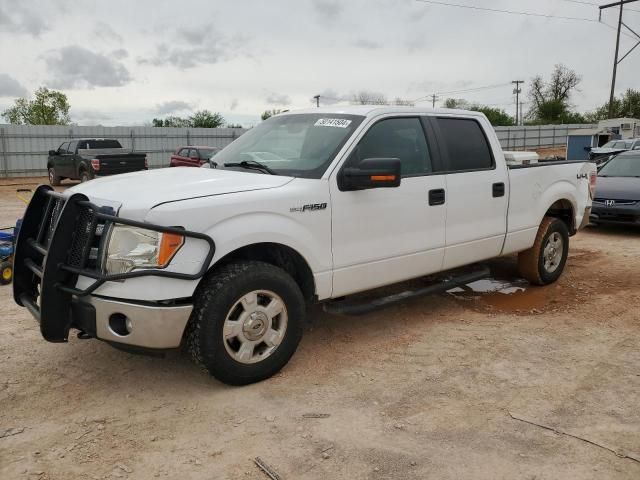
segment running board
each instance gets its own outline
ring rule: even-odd
[[[408,299],[445,292],[446,291],[490,276],[490,268],[484,268],[474,272],[453,276],[425,287],[414,290],[408,290],[400,293],[365,301],[355,299],[351,300],[347,299],[338,301],[333,301],[322,304],[324,311],[330,314],[347,315],[361,315],[369,313],[376,310],[400,303]]]

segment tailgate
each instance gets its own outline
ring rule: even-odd
[[[99,175],[109,175],[139,171],[147,168],[146,161],[146,155],[144,154],[128,153],[130,154],[99,155],[95,157],[100,161],[100,168],[98,172],[95,172]]]

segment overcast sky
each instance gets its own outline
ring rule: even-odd
[[[142,0],[0,0],[0,110],[42,85],[64,91],[70,99],[72,121],[82,125],[128,125],[148,123],[154,116],[188,115],[191,110],[205,108],[222,113],[229,122],[253,125],[265,109],[294,109],[311,107],[313,95],[322,94],[322,104],[339,101],[362,89],[411,100],[437,92],[446,92],[507,83],[516,79],[530,80],[535,74],[549,75],[556,63],[564,63],[582,76],[583,82],[573,101],[579,110],[590,110],[608,100],[616,30],[594,22],[484,12],[429,4],[412,0],[182,0],[178,1]],[[450,3],[598,20],[598,8],[568,0],[442,0]],[[512,85],[448,96],[497,105],[513,114]],[[640,48],[620,65],[617,92],[640,87]],[[640,1],[626,15],[626,23],[640,33]],[[609,25],[617,23],[617,12],[611,9],[602,16]],[[634,45],[633,39],[623,36],[622,52]]]

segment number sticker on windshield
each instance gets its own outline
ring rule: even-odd
[[[347,128],[352,122],[351,120],[339,119],[323,118],[316,121],[315,126],[330,127],[343,128]]]

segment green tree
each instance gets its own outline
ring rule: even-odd
[[[2,115],[9,123],[21,125],[67,125],[71,122],[69,112],[70,106],[67,97],[64,93],[46,88],[47,87],[41,87],[35,91],[33,101],[26,98],[19,98],[15,100],[14,105],[3,112]]]
[[[261,115],[261,118],[263,121],[269,119],[269,118],[278,114],[281,113],[281,110],[271,109],[273,110],[268,110],[264,111]]]
[[[194,128],[217,128],[222,127],[225,123],[225,119],[220,113],[216,112],[212,112],[208,110],[201,110],[196,112],[191,116],[189,118],[190,126]]]
[[[629,89],[618,98],[614,98],[613,109],[614,118],[620,118],[624,117],[635,118],[640,118],[640,90]],[[585,119],[590,123],[594,123],[608,118],[609,106],[609,101],[595,110],[584,115]]]
[[[511,126],[515,125],[514,119],[503,110],[486,106],[473,106],[469,109],[483,113],[488,119],[493,126]]]
[[[152,125],[155,127],[170,127],[179,128],[192,127],[190,119],[176,116],[169,116],[164,119],[154,118],[152,121]]]
[[[572,107],[570,102],[572,94],[577,90],[582,78],[574,71],[559,63],[555,68],[548,82],[539,75],[532,79],[529,95],[533,108],[526,115],[531,124],[547,124],[570,123],[579,118],[578,114],[572,111]]]

